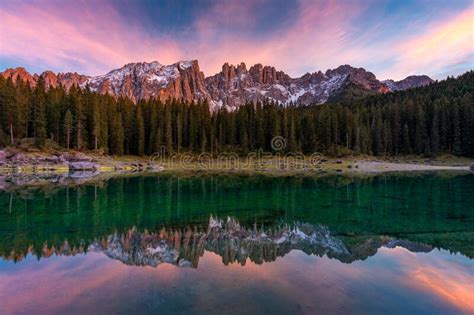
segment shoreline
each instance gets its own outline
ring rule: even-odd
[[[365,161],[357,163],[358,168],[356,169],[361,172],[372,173],[397,172],[407,172],[430,171],[463,171],[470,172],[470,166],[460,166],[438,165],[421,164],[403,163],[380,162],[378,161],[370,161],[368,162]]]
[[[104,174],[111,176],[122,174],[131,174],[147,172],[154,173],[221,174],[251,174],[283,176],[299,175],[316,176],[324,174],[366,174],[396,172],[415,172],[438,171],[471,172],[474,165],[474,159],[447,155],[434,158],[426,158],[415,156],[378,157],[370,156],[349,156],[337,158],[320,155],[312,156],[301,156],[297,158],[293,156],[277,155],[256,158],[242,157],[229,155],[225,158],[210,158],[203,159],[198,155],[185,154],[157,160],[152,156],[110,156],[94,152],[60,151],[24,151],[12,148],[0,149],[0,176],[15,174],[32,175],[65,175],[84,173],[97,175]]]
[[[204,168],[198,165],[193,165],[185,167],[180,166],[172,167],[159,165],[153,166],[141,165],[139,166],[129,165],[118,168],[114,166],[105,165],[101,165],[95,168],[71,169],[66,165],[54,166],[32,165],[9,167],[0,167],[0,176],[16,174],[21,175],[39,175],[43,174],[60,175],[64,175],[84,173],[105,174],[126,174],[149,173],[167,173],[224,174],[253,174],[280,175],[305,174],[309,176],[321,174],[362,174],[408,172],[431,172],[441,171],[470,172],[470,166],[448,165],[436,165],[412,163],[399,163],[379,161],[366,161],[362,160],[349,163],[349,167],[347,162],[343,162],[339,164],[332,163],[319,167],[258,168],[240,168],[236,167],[218,168]]]

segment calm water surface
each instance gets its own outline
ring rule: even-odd
[[[474,175],[421,174],[408,176],[383,175],[366,179],[337,177],[309,178],[232,177],[226,176],[185,177],[166,175],[139,176],[78,185],[48,184],[35,189],[8,185],[0,193],[0,314],[76,313],[81,314],[131,313],[266,314],[370,313],[423,314],[474,314]]]

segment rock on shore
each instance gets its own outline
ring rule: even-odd
[[[119,162],[108,156],[98,155],[90,155],[80,152],[76,152],[72,151],[64,152],[57,151],[52,153],[48,153],[35,151],[33,152],[23,151],[13,148],[7,148],[0,151],[0,167],[4,170],[18,171],[22,172],[27,171],[31,172],[42,171],[68,171],[72,172],[79,171],[99,171],[108,170],[112,171],[116,170],[121,171],[142,171],[146,170],[153,171],[159,171],[163,169],[159,166],[149,162],[143,161]]]

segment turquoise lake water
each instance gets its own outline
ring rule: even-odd
[[[366,178],[330,177],[319,178],[209,175],[205,176],[153,175],[114,178],[99,182],[65,186],[58,181],[38,188],[9,186],[0,193],[0,314],[34,314],[57,313],[98,314],[119,313],[273,314],[316,313],[365,314],[395,313],[400,314],[474,314],[474,175],[418,174],[413,175],[383,175]]]

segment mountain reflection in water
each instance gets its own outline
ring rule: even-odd
[[[295,223],[291,225],[277,225],[270,229],[259,228],[256,223],[251,229],[241,226],[237,220],[230,217],[226,220],[216,219],[211,216],[207,230],[201,230],[188,228],[181,230],[164,228],[158,231],[145,231],[139,232],[135,227],[122,234],[116,233],[94,241],[88,246],[80,245],[74,248],[66,241],[58,248],[45,245],[39,253],[30,248],[29,252],[39,258],[49,257],[53,255],[68,256],[91,252],[100,252],[113,259],[118,260],[128,265],[147,266],[156,266],[163,263],[173,264],[182,267],[198,267],[199,260],[203,255],[205,251],[214,253],[222,258],[222,263],[226,265],[236,263],[244,266],[248,260],[257,264],[272,262],[294,250],[302,251],[308,255],[325,256],[336,259],[345,263],[350,263],[357,260],[363,260],[373,255],[382,247],[393,248],[397,246],[403,247],[413,252],[431,252],[432,246],[385,236],[366,236],[352,237],[350,242],[345,242],[344,237],[336,236],[325,226],[302,223]],[[6,258],[18,261],[24,258],[13,253]]]
[[[418,176],[380,176],[368,178],[279,178],[212,176],[207,177],[141,176],[72,185],[69,181],[29,186],[12,185],[0,194],[0,314],[23,313],[223,313],[401,313],[474,313],[474,180],[474,176],[442,176],[422,174]]]

